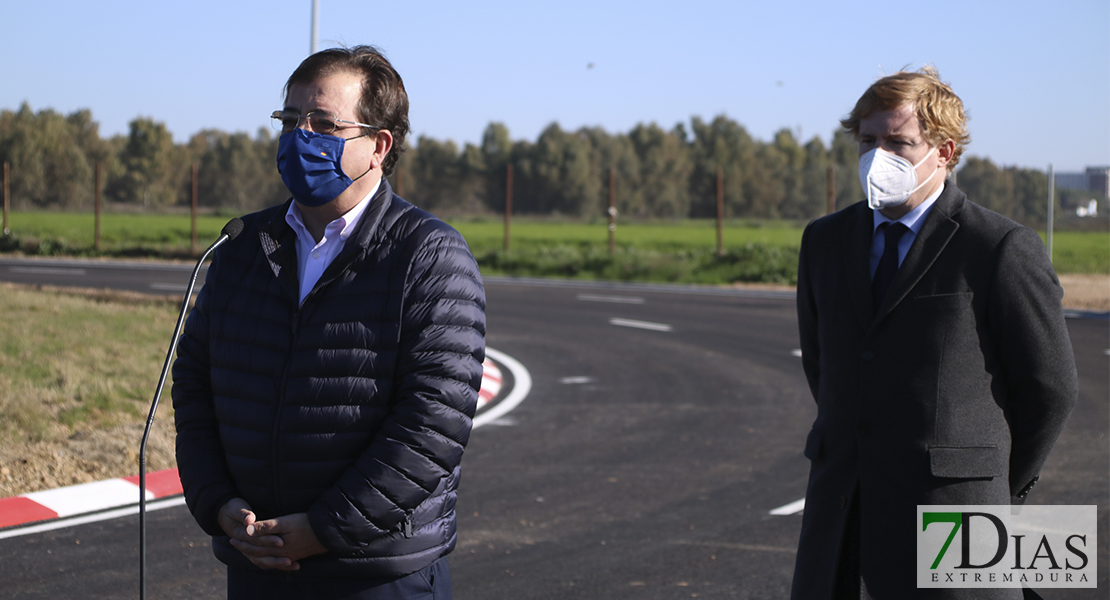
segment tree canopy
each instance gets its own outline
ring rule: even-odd
[[[393,177],[394,188],[418,206],[446,214],[496,214],[504,208],[507,166],[513,166],[514,213],[589,218],[603,216],[608,207],[611,176],[618,213],[636,218],[677,219],[716,216],[717,174],[721,173],[726,217],[808,220],[828,212],[830,182],[836,209],[861,200],[856,144],[846,132],[835,130],[829,144],[816,136],[804,141],[784,127],[767,142],[753,138],[742,124],[723,114],[708,120],[696,117],[667,129],[655,123],[638,124],[626,133],[611,133],[593,126],[568,131],[555,122],[547,126],[534,141],[512,139],[504,123],[489,123],[478,146],[423,136],[404,154]],[[25,103],[16,110],[0,110],[0,159],[11,166],[10,192],[15,208],[88,209],[94,195],[95,164],[102,164],[106,200],[153,210],[190,203],[191,167],[197,166],[199,204],[231,212],[249,212],[284,201],[288,196],[275,167],[277,138],[265,127],[253,135],[212,130],[197,132],[185,144],[176,144],[164,124],[146,116],[131,121],[128,134],[103,139],[89,110],[62,115],[48,108],[35,112]],[[1026,224],[1042,224],[1046,218],[1047,176],[1039,170],[997,166],[988,159],[968,156],[958,174],[958,183],[973,201]]]

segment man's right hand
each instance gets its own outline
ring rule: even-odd
[[[246,501],[240,498],[234,498],[226,503],[218,512],[218,524],[228,536],[254,546],[274,548],[279,548],[285,543],[280,536],[272,535],[265,535],[255,536],[255,528],[256,516]]]

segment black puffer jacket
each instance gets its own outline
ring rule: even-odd
[[[295,234],[283,219],[289,203],[246,216],[243,233],[218,251],[181,339],[173,371],[178,464],[188,506],[201,527],[214,538],[214,552],[221,561],[247,570],[255,567],[230,545],[216,521],[219,508],[231,498],[243,497],[261,520],[305,511],[327,554],[303,560],[299,576],[361,579],[397,576],[417,571],[452,550],[456,542],[455,501],[461,456],[470,433],[484,357],[484,291],[474,259],[458,232],[396,196],[384,180],[356,231],[299,307]]]

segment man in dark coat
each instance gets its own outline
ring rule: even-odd
[[[917,505],[1007,505],[1024,501],[1077,399],[1077,382],[1073,355],[1061,308],[1062,291],[1037,233],[971,202],[945,175],[952,172],[968,140],[962,102],[931,68],[883,77],[868,89],[842,124],[859,142],[861,182],[868,200],[812,222],[805,231],[800,256],[797,299],[803,366],[819,410],[804,448],[811,467],[792,592],[794,599],[863,598],[1022,598],[1020,589],[916,589]]]
[[[484,358],[485,300],[478,268],[462,237],[452,228],[394,195],[384,176],[392,172],[408,131],[408,101],[400,76],[377,50],[367,47],[323,51],[307,58],[287,81],[285,108],[272,115],[279,129],[278,170],[292,195],[290,202],[244,217],[244,231],[218,251],[181,339],[173,371],[178,466],[188,506],[201,527],[213,537],[214,554],[228,565],[228,598],[451,598],[450,579],[445,557],[456,545],[455,505],[462,453],[470,434]]]

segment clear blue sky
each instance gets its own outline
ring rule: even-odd
[[[411,100],[411,119],[415,134],[476,144],[489,121],[505,122],[513,139],[533,139],[552,121],[567,129],[598,125],[615,134],[652,121],[667,129],[696,115],[706,120],[723,113],[745,126],[754,137],[767,141],[782,127],[828,141],[838,122],[872,80],[906,66],[935,65],[963,99],[971,117],[971,155],[987,156],[999,164],[1070,171],[1110,163],[1110,4],[1106,0],[850,2],[802,1],[492,1],[488,2],[320,0],[319,46],[373,44],[383,49],[404,78]],[[140,115],[164,122],[179,142],[205,127],[254,133],[281,104],[280,86],[309,50],[311,0],[233,1],[185,0],[5,0],[0,8],[0,109],[16,110],[24,100],[36,111],[49,107],[63,113],[89,108],[105,136],[126,132],[129,121]]]

